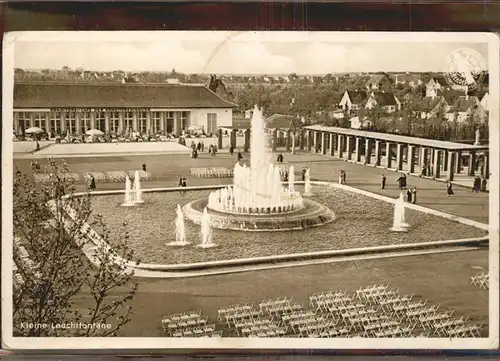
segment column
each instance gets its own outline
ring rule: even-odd
[[[231,142],[231,146],[234,148],[236,148],[237,142],[237,129],[232,129],[231,133],[230,137],[231,136],[230,140]]]
[[[484,163],[482,176],[487,179],[489,179],[489,153],[490,152],[486,151],[484,153]]]
[[[409,145],[408,148],[407,161],[408,167],[408,171],[410,174],[415,173],[415,164],[416,150],[414,145]]]
[[[246,129],[244,133],[244,152],[248,152],[248,151],[250,147],[250,129]]]
[[[50,112],[48,113],[44,113],[45,125],[45,131],[48,132],[50,131],[50,118],[51,114]],[[34,126],[34,122],[33,113],[31,113],[30,120],[30,127],[33,126]],[[54,137],[55,135],[56,134],[51,135]],[[28,128],[27,126],[26,129]]]
[[[338,134],[337,137],[337,148],[338,156],[339,158],[343,158],[343,136],[342,134]]]
[[[286,152],[290,152],[291,148],[291,144],[292,140],[291,137],[294,136],[291,132],[292,131],[288,130],[286,131],[285,146]]]
[[[361,139],[360,137],[355,137],[355,160],[356,162],[360,162],[361,158],[361,151],[360,147]]]
[[[180,135],[179,122],[178,124],[179,116],[178,112],[173,112],[173,133],[175,136],[179,136]]]
[[[327,153],[327,143],[326,141],[327,133],[323,131],[322,133],[321,131],[321,153],[324,155],[328,154]]]
[[[370,164],[371,162],[371,150],[372,141],[370,138],[366,138],[365,141],[365,158],[364,163],[366,164]]]
[[[306,139],[307,151],[311,151],[312,147],[312,130],[307,130],[306,135]]]
[[[301,129],[299,132],[299,148],[300,150],[304,150],[305,133],[305,130]]]
[[[376,140],[375,143],[375,166],[380,166],[381,164],[381,149],[380,145],[381,141],[380,140]]]
[[[476,152],[474,151],[470,151],[469,154],[468,174],[470,176],[474,176],[475,174]]]
[[[335,152],[335,145],[336,147],[335,141],[337,138],[335,134],[333,133],[329,133],[330,152],[330,155],[333,156],[334,156]]]
[[[218,150],[222,149],[223,141],[222,130],[220,127],[217,132],[217,148]],[[175,123],[173,124],[176,124],[176,120],[178,119],[174,119]]]
[[[81,132],[81,112],[75,112],[75,133],[78,134]]]
[[[146,114],[146,132],[147,134],[151,134],[154,132],[152,132],[151,115],[151,111],[147,111]]]
[[[434,149],[434,168],[433,177],[436,179],[440,178],[441,164],[441,152],[443,151],[436,149]]]
[[[443,171],[447,171],[450,166],[449,157],[449,153],[451,152],[445,151],[444,150],[443,156],[443,160],[442,169]]]
[[[119,113],[118,111],[118,133],[120,134],[124,132],[124,111],[120,111]]]
[[[108,112],[104,112],[105,122],[105,133],[109,133],[110,131],[110,113]]]
[[[350,160],[352,159],[352,137],[348,135],[346,135],[346,145],[347,159]]]
[[[461,173],[462,163],[462,151],[457,151],[456,154],[456,165],[455,163],[456,170],[456,174],[460,174]]]
[[[137,112],[135,111],[133,111],[133,115],[132,124],[133,130],[135,133],[138,129],[137,118]]]
[[[396,169],[399,171],[403,170],[403,145],[400,143],[397,144],[396,153]]]
[[[391,143],[387,141],[386,144],[386,168],[390,169],[392,166],[392,160],[391,147]]]
[[[452,181],[454,180],[455,166],[456,158],[457,154],[454,152],[449,151],[448,153],[447,151],[448,156],[446,157],[449,161],[449,164],[446,170],[447,172],[447,179],[448,181]]]
[[[273,129],[272,132],[272,140],[271,138],[272,146],[272,152],[276,152],[277,150],[277,129]]]
[[[164,133],[166,128],[165,127],[165,123],[166,121],[165,114],[166,116],[165,112],[161,111],[160,112],[160,130],[163,135]]]
[[[420,169],[422,170],[424,167],[427,160],[428,154],[428,149],[424,147],[420,147]]]

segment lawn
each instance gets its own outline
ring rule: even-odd
[[[190,191],[183,194],[178,192],[158,193],[144,193],[145,203],[137,207],[121,207],[123,195],[97,196],[93,198],[93,211],[101,215],[110,233],[110,244],[118,242],[123,235],[123,223],[127,223],[127,229],[130,233],[129,245],[141,262],[166,264],[189,263],[286,254],[365,247],[479,237],[487,234],[482,230],[438,217],[407,209],[407,220],[411,227],[409,233],[395,233],[390,231],[393,215],[393,205],[373,198],[324,186],[314,186],[312,199],[325,205],[335,212],[337,219],[332,223],[310,229],[282,232],[248,232],[213,229],[213,240],[219,247],[208,249],[200,249],[194,245],[200,242],[200,228],[189,221],[185,220],[187,240],[194,244],[186,247],[172,247],[165,244],[175,241],[175,210],[178,204],[183,205],[191,201],[208,195],[208,191]]]

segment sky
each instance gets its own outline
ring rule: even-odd
[[[87,70],[109,71],[113,70],[134,71],[169,71],[175,68],[177,72],[192,73],[255,74],[317,74],[355,72],[397,71],[420,72],[445,71],[445,60],[453,50],[465,47],[478,51],[487,68],[488,43],[484,42],[430,42],[428,36],[425,42],[406,41],[402,38],[398,41],[385,42],[375,41],[363,41],[362,36],[352,41],[343,41],[337,37],[331,40],[326,36],[308,39],[300,36],[294,39],[288,37],[274,38],[270,32],[267,36],[253,37],[237,37],[204,36],[174,37],[157,39],[132,37],[128,42],[126,37],[109,41],[90,41],[80,36],[71,41],[58,39],[26,40],[15,42],[14,63],[15,68],[32,69],[59,69],[65,66],[72,68],[82,67]]]

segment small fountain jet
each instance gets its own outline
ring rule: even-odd
[[[410,225],[406,223],[405,216],[405,204],[404,195],[401,191],[399,198],[398,199],[395,203],[394,209],[393,226],[390,230],[394,232],[407,232]]]
[[[176,238],[175,242],[168,243],[167,245],[170,246],[185,246],[191,244],[186,239],[185,225],[184,220],[184,215],[182,209],[180,205],[177,205],[176,214],[177,214],[175,222],[175,234]]]
[[[135,201],[135,194],[131,186],[131,181],[129,177],[130,176],[126,176],[125,183],[125,190],[124,203],[121,205],[127,207],[134,206],[135,204],[134,199]]]

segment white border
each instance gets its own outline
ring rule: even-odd
[[[452,33],[380,32],[214,32],[207,31],[131,32],[79,32],[61,31],[57,32],[14,32],[5,35],[3,45],[3,121],[2,134],[3,174],[2,191],[3,197],[2,238],[2,283],[2,347],[13,349],[145,349],[208,349],[212,348],[229,349],[392,349],[476,349],[497,348],[499,344],[499,225],[499,169],[500,77],[499,37],[492,33]],[[490,108],[490,179],[490,208],[489,213],[490,227],[489,269],[490,277],[489,300],[489,337],[473,339],[428,338],[388,339],[288,339],[282,338],[262,339],[240,338],[205,339],[173,338],[18,338],[12,337],[12,241],[12,207],[13,147],[12,130],[14,59],[15,43],[32,41],[73,42],[89,42],[100,43],[106,41],[122,42],[141,41],[167,41],[174,40],[218,41],[262,41],[285,42],[316,41],[357,43],[361,42],[412,43],[488,43],[488,53]]]

